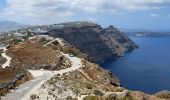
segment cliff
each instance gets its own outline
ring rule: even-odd
[[[109,59],[113,57],[118,57],[123,55],[126,51],[134,49],[138,47],[137,45],[124,34],[116,28],[112,26],[110,26],[107,28],[103,28],[99,25],[95,23],[91,22],[71,22],[67,23],[64,23],[52,25],[51,26],[52,28],[47,32],[42,34],[44,34],[49,35],[54,37],[58,37],[62,38],[79,49],[84,53],[91,57],[95,62],[100,64]]]
[[[19,42],[14,41],[17,37],[8,37],[10,41],[9,44],[10,45],[6,53],[12,58],[10,65],[16,69],[10,69],[10,71],[5,69],[2,70],[2,75],[8,75],[8,71],[11,75],[7,77],[5,85],[3,81],[2,86],[8,89],[0,89],[3,95],[4,94],[12,88],[20,84],[14,85],[19,82],[19,83],[23,84],[16,89],[10,94],[5,95],[5,97],[2,97],[2,100],[12,100],[7,98],[12,98],[13,100],[17,100],[24,97],[31,100],[38,100],[45,99],[52,100],[56,99],[65,100],[163,100],[165,99],[160,99],[165,97],[169,98],[168,94],[159,94],[158,97],[140,92],[138,91],[134,91],[128,90],[122,87],[119,80],[111,73],[103,69],[97,64],[91,62],[87,55],[81,52],[80,50],[66,42],[64,39],[58,38],[54,38],[47,36],[36,35],[36,36],[27,39]],[[116,31],[118,35],[108,38],[115,38],[113,43],[119,42],[119,48],[125,48],[123,49],[116,49],[119,51],[125,51],[130,50],[134,48],[133,45],[131,48],[132,41],[117,30],[114,29],[111,25],[110,28],[104,30],[111,31]],[[113,52],[111,47],[108,42],[102,42],[105,38],[105,35],[99,35],[101,42],[112,51],[109,52]],[[24,82],[30,79],[24,78],[32,73],[33,78],[29,82],[25,83]],[[15,71],[20,69],[22,66],[21,74],[18,75]],[[70,56],[69,53],[74,53],[76,56]],[[18,80],[13,83],[13,79]],[[52,69],[56,71],[48,71]],[[16,92],[19,91],[24,91],[26,92]],[[4,79],[2,76],[1,81]],[[38,37],[44,37],[42,38],[36,38]],[[25,80],[19,80],[21,79],[27,79]],[[26,88],[30,86],[32,88]],[[29,69],[28,71],[25,69]]]

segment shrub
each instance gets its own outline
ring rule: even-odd
[[[30,97],[31,100],[33,100],[37,98],[36,94],[32,94]]]
[[[170,92],[168,91],[163,91],[156,94],[156,96],[160,98],[170,98]]]
[[[17,44],[23,41],[20,39],[14,39],[9,43],[12,44]]]
[[[33,36],[33,34],[29,31],[27,31],[26,35],[22,37],[25,39],[29,39],[28,38]]]
[[[102,100],[102,98],[98,96],[86,96],[86,97],[82,99],[84,100]]]
[[[104,95],[103,92],[102,92],[99,90],[94,90],[93,92],[95,95],[102,96]]]
[[[42,38],[41,37],[40,42],[42,42],[46,41],[46,38]]]
[[[88,83],[86,83],[86,88],[88,89],[92,89],[93,88],[92,84]]]

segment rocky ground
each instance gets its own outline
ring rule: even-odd
[[[82,61],[83,65],[83,67],[73,72],[65,74],[66,75],[60,76],[62,75],[57,75],[53,77],[42,85],[36,92],[31,95],[31,100],[56,100],[160,100],[162,99],[155,96],[146,94],[141,92],[135,91],[131,91],[124,88],[120,86],[120,83],[118,79],[110,73],[110,75],[108,71],[105,71],[102,69],[97,65],[96,64],[85,61]]]
[[[112,77],[106,72],[100,69],[97,65],[88,63],[81,62],[83,63],[83,67],[73,72],[65,74],[64,76],[58,75],[55,76],[48,81],[44,84],[41,87],[34,95],[33,93],[31,97],[32,99],[35,95],[36,96],[35,99],[39,100],[52,99],[50,100],[57,99],[62,100],[69,99],[82,98],[80,97],[92,94],[91,95],[96,92],[98,94],[104,95],[108,92],[114,92],[123,91],[124,89],[117,86],[120,86],[120,84],[118,80],[114,77]]]

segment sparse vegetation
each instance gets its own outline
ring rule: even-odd
[[[0,55],[0,65],[4,64],[7,60]],[[0,51],[0,53],[1,53],[1,52]]]
[[[11,42],[10,40],[10,44],[18,44],[23,41],[20,39],[15,38],[15,40],[14,38]]]
[[[93,92],[95,95],[102,96],[104,95],[103,92],[102,92],[99,90],[94,90]]]
[[[170,98],[170,91],[164,91],[156,93],[156,96],[160,98]]]
[[[12,45],[9,49],[9,55],[13,56],[12,60],[11,61],[11,66],[15,66],[17,68],[26,68],[35,70],[36,69],[56,70],[58,70],[70,67],[71,65],[71,61],[70,63],[69,59],[64,56],[59,52],[58,52],[52,48],[48,47],[50,48],[43,47],[43,45],[40,41],[39,39],[31,39],[33,40],[28,40],[24,41],[21,45]],[[15,63],[18,62],[20,63]]]
[[[33,36],[33,34],[29,31],[27,31],[25,36],[23,36],[24,39],[28,39],[28,38]]]
[[[130,96],[126,96],[121,100],[135,100]]]
[[[82,99],[84,100],[102,100],[102,98],[98,96],[86,96],[86,97]]]
[[[87,89],[92,89],[93,88],[92,84],[88,83],[85,84]]]
[[[36,94],[32,94],[30,97],[31,100],[35,100],[37,98]]]
[[[42,38],[41,37],[40,42],[46,42],[47,41],[46,38]]]

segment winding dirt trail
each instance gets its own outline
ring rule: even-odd
[[[3,57],[7,60],[2,66],[2,68],[6,68],[6,67],[10,66],[10,62],[12,58],[6,55],[6,51],[7,51],[6,47],[1,47],[0,49],[3,49],[2,57]]]
[[[82,66],[81,59],[80,59],[76,57],[70,57],[69,54],[63,54],[63,53],[61,54],[65,56],[72,62],[72,66],[68,68],[57,71],[50,71],[34,70],[29,70],[32,75],[34,76],[33,80],[31,80],[25,83],[20,86],[15,90],[12,92],[8,94],[4,97],[1,98],[1,100],[29,100],[32,93],[34,93],[37,89],[41,87],[41,85],[52,77],[57,74],[61,74],[61,75],[65,73],[71,72],[81,68]]]

